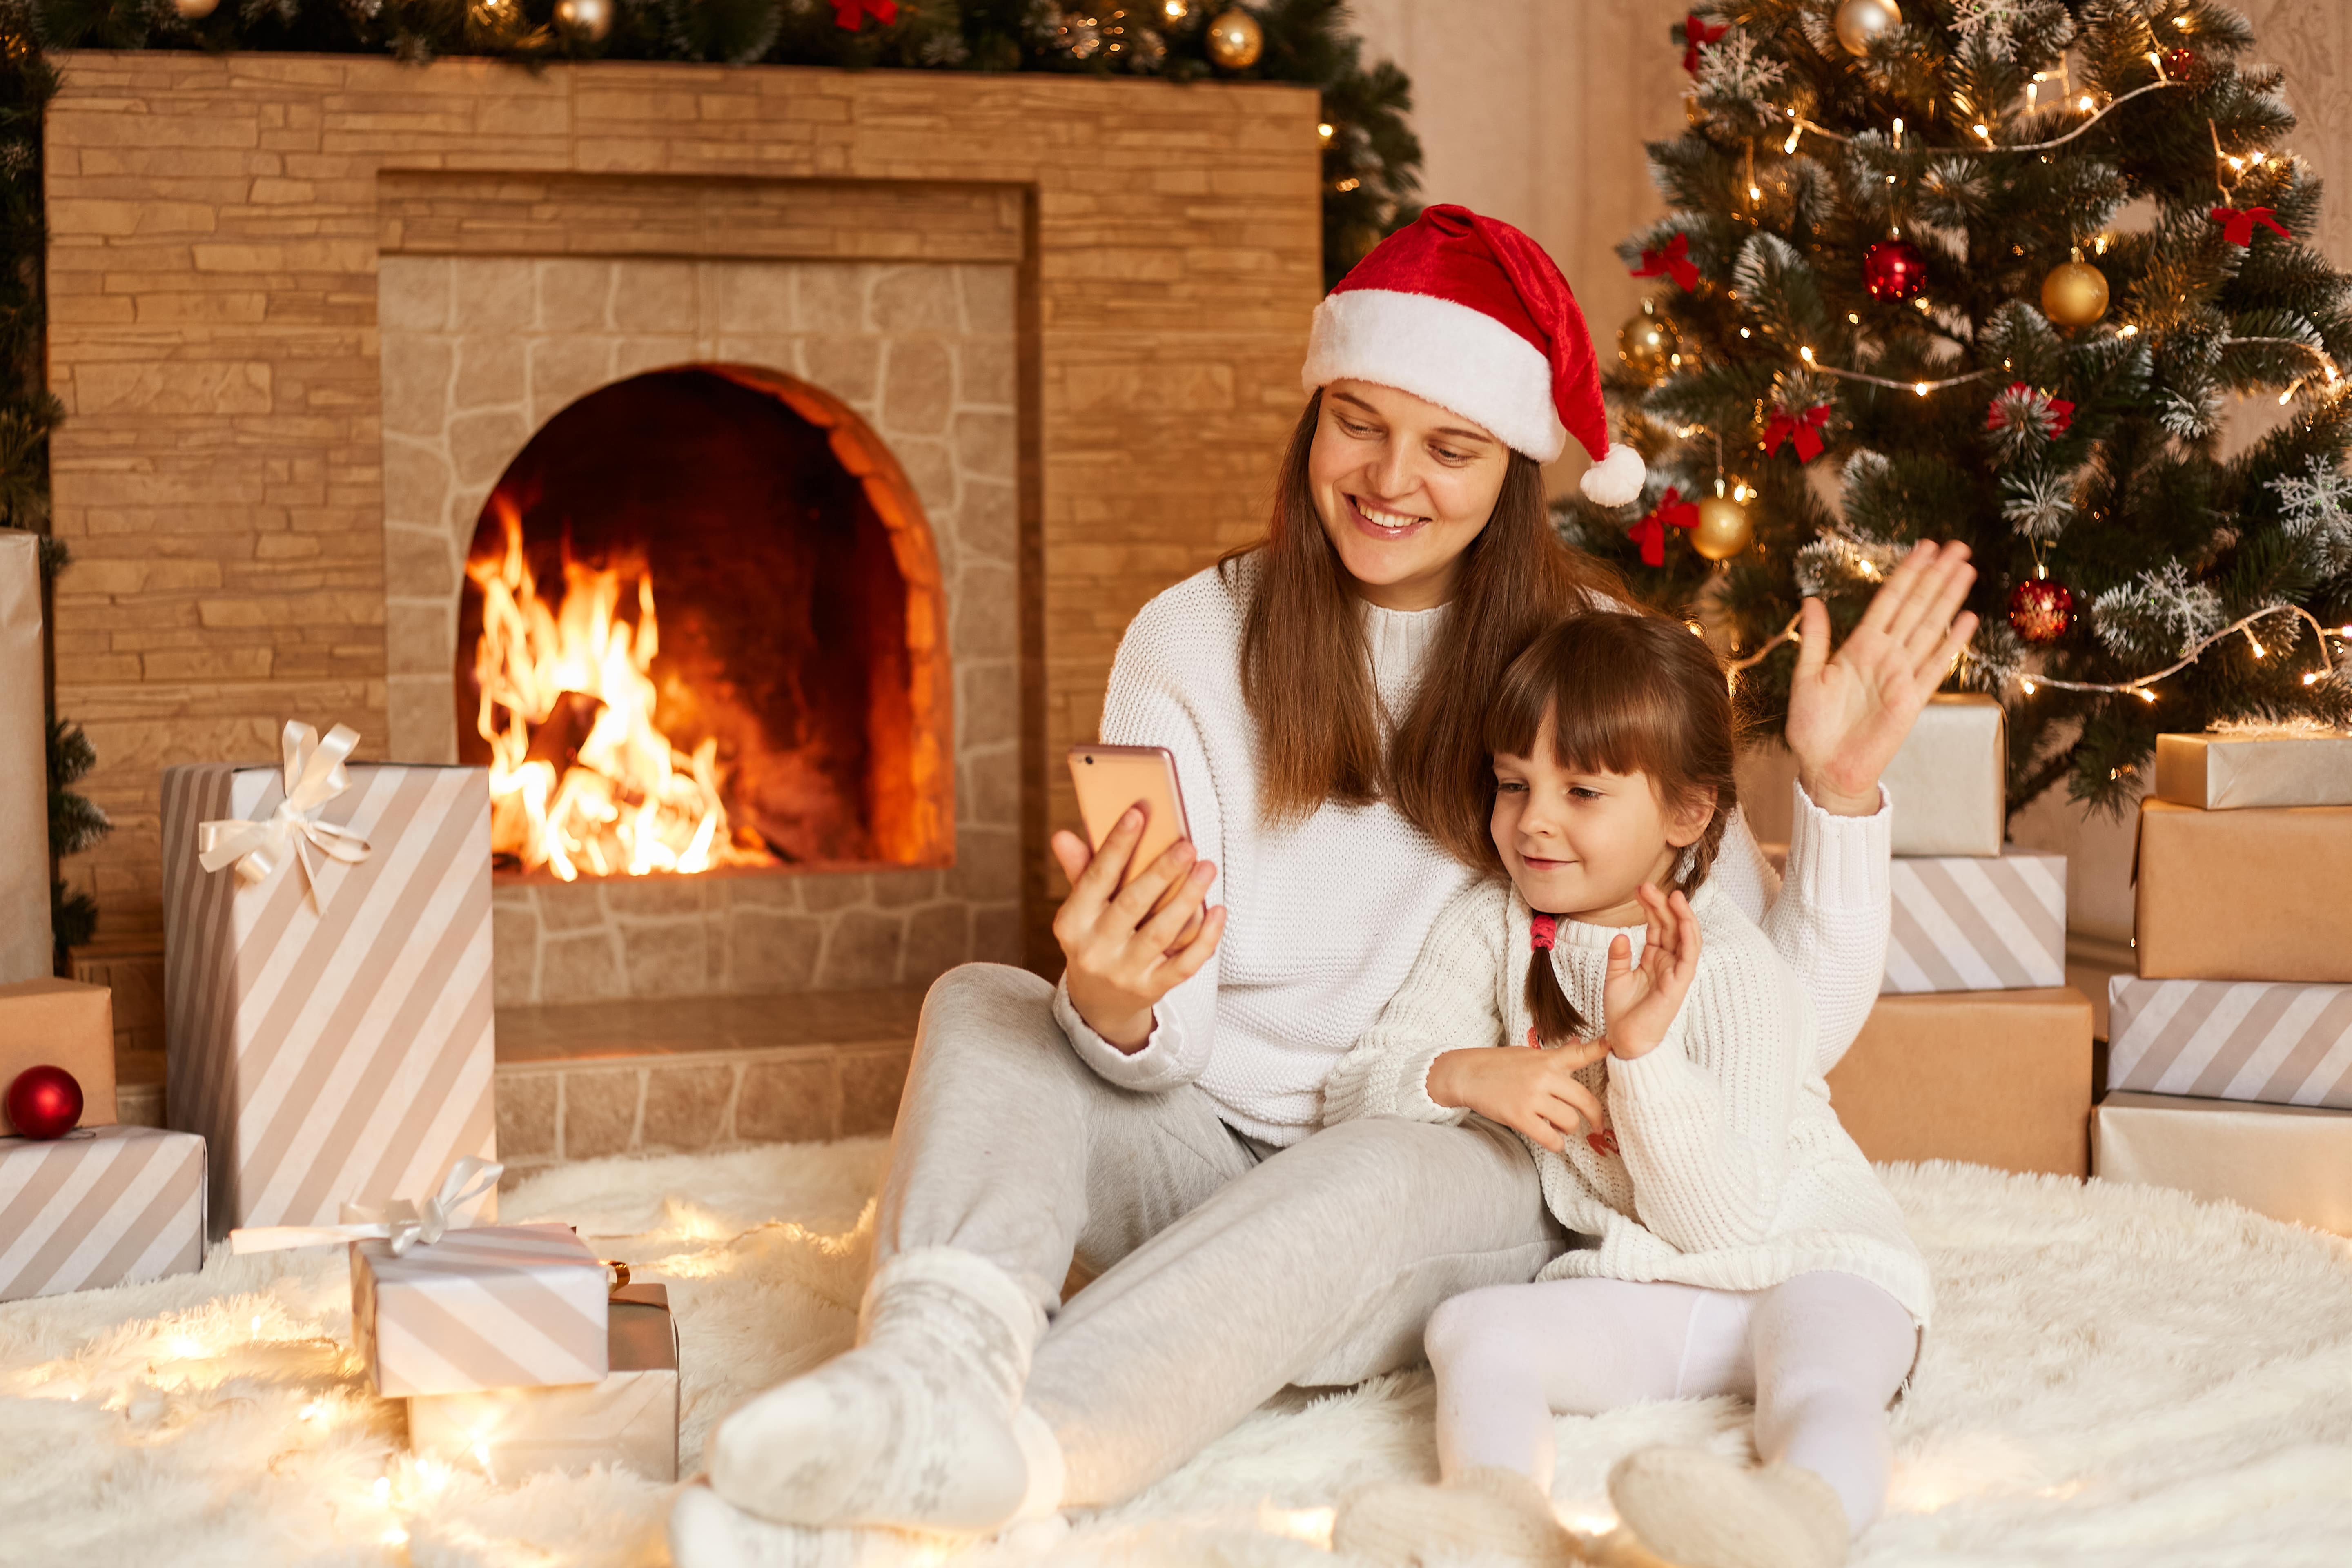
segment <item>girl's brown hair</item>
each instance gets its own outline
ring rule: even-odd
[[[1261,748],[1260,808],[1268,821],[1297,820],[1330,800],[1355,806],[1390,798],[1402,815],[1458,858],[1476,862],[1487,836],[1485,815],[1467,818],[1453,806],[1487,771],[1475,706],[1460,694],[1490,690],[1517,651],[1561,615],[1598,602],[1625,602],[1624,587],[1608,567],[1561,544],[1549,519],[1539,464],[1514,450],[1489,521],[1465,551],[1449,614],[1408,713],[1384,716],[1372,676],[1358,595],[1319,520],[1309,479],[1309,458],[1323,399],[1319,390],[1307,403],[1284,457],[1266,536],[1222,558],[1229,574],[1251,557],[1256,573],[1244,619],[1240,673]]]
[[[1482,718],[1485,753],[1532,756],[1546,718],[1553,721],[1553,758],[1564,769],[1647,776],[1672,812],[1711,799],[1714,813],[1699,838],[1688,847],[1674,885],[1688,894],[1706,878],[1737,802],[1735,718],[1723,666],[1705,642],[1684,625],[1663,617],[1593,612],[1568,619],[1540,635],[1505,671]],[[1532,952],[1524,994],[1540,1039],[1549,1043],[1574,1038],[1584,1024],[1559,984],[1548,951]],[[1490,821],[1496,789],[1490,767],[1475,797],[1463,805]],[[1502,859],[1488,830],[1480,864],[1499,870]]]

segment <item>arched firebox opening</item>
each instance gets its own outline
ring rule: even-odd
[[[482,510],[468,554],[455,674],[461,759],[492,769],[493,848],[501,866],[571,878],[758,868],[946,865],[953,859],[950,684],[938,563],[919,501],[881,440],[840,401],[790,377],[743,367],[708,364],[638,374],[583,397],[547,423],[509,464]]]

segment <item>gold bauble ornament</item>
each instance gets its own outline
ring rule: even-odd
[[[1851,55],[1859,57],[1867,53],[1874,39],[1901,26],[1903,17],[1896,0],[1841,0],[1834,16],[1834,30],[1841,46]]]
[[[217,7],[219,0],[173,0],[173,9],[178,17],[185,21],[198,21],[209,16]]]
[[[1643,311],[1627,320],[1617,335],[1621,359],[1638,374],[1653,382],[1678,364],[1679,335],[1670,321],[1654,313],[1646,302]]]
[[[2095,267],[2084,261],[2078,250],[2072,260],[2051,269],[2042,284],[2041,301],[2043,314],[2052,323],[2063,327],[2084,327],[2100,321],[2107,310],[2110,295],[2108,281]]]
[[[576,37],[591,43],[601,43],[610,35],[614,18],[614,0],[558,0],[553,12],[554,19],[559,28]]]
[[[1752,523],[1742,506],[1725,496],[1706,497],[1697,502],[1698,521],[1691,534],[1693,548],[1702,556],[1711,561],[1724,561],[1746,549],[1753,538]]]
[[[1223,69],[1244,69],[1258,62],[1264,48],[1264,33],[1258,20],[1237,6],[1223,13],[1211,21],[1206,38],[1208,52],[1213,63]]]

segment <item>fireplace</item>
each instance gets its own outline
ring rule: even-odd
[[[456,642],[459,760],[490,768],[496,864],[561,879],[760,869],[946,865],[952,862],[951,689],[937,561],[920,503],[877,436],[842,401],[790,376],[720,364],[643,373],[593,392],[549,420],[504,469],[483,509],[467,555]]]

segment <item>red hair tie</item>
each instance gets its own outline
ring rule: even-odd
[[[1538,913],[1533,916],[1531,926],[1531,951],[1540,952],[1550,951],[1554,948],[1557,928],[1557,917],[1551,914]]]

